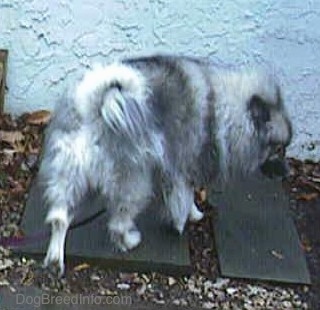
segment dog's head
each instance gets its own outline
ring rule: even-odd
[[[289,167],[286,161],[285,155],[286,153],[286,147],[290,144],[292,136],[292,126],[285,109],[279,89],[277,89],[274,100],[269,100],[257,95],[253,95],[248,103],[248,107],[253,123],[255,129],[260,168],[263,174],[269,177],[286,177],[289,173]]]

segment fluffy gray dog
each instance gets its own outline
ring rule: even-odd
[[[120,250],[126,251],[135,247],[141,242],[141,235],[134,222],[135,217],[149,204],[157,192],[161,193],[163,207],[169,215],[175,228],[182,233],[187,220],[198,221],[203,215],[194,203],[194,188],[218,177],[226,181],[234,172],[250,173],[267,164],[276,163],[285,172],[284,151],[291,139],[291,125],[282,101],[279,88],[271,76],[255,71],[239,71],[219,69],[206,60],[184,57],[155,56],[126,60],[103,67],[97,67],[85,74],[82,80],[58,104],[46,134],[44,150],[38,178],[45,187],[44,193],[48,207],[46,222],[51,224],[51,238],[44,262],[45,266],[57,261],[61,275],[64,271],[64,249],[67,230],[74,217],[76,207],[90,188],[100,191],[108,200],[107,208],[111,214],[107,225],[112,238]]]

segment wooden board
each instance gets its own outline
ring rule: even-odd
[[[135,249],[126,253],[122,253],[116,250],[112,242],[109,240],[106,227],[107,219],[107,214],[105,213],[85,224],[70,231],[67,238],[66,250],[67,260],[80,259],[96,263],[103,267],[132,271],[159,271],[170,274],[185,274],[190,272],[189,246],[188,241],[187,234],[180,235],[167,224],[160,220],[156,207],[159,207],[159,203],[155,202],[147,210],[138,217],[137,221],[137,225],[142,234],[143,238],[142,243]],[[42,190],[35,182],[30,192],[26,206],[21,227],[26,235],[29,236],[44,229],[45,208],[43,207]],[[80,213],[76,220],[78,222],[90,217],[100,211],[107,202],[102,197],[96,196],[88,196],[79,207]],[[15,251],[32,254],[39,254],[44,255],[46,250],[47,240],[36,241],[15,249]]]
[[[5,100],[6,82],[7,63],[8,55],[8,51],[6,50],[0,49],[0,113],[3,113]]]
[[[221,272],[223,276],[241,278],[259,279],[284,282],[310,284],[310,277],[305,257],[300,245],[299,237],[289,211],[289,200],[283,190],[281,182],[260,177],[243,180],[239,179],[229,184],[222,194],[211,195],[211,202],[218,206],[218,219],[215,225],[215,235]]]

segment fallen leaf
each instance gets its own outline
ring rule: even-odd
[[[10,194],[11,194],[15,195],[20,194],[25,192],[25,188],[21,185],[22,184],[16,181],[15,183],[14,181],[13,187],[9,190]]]
[[[6,279],[2,279],[4,280],[0,280],[0,288],[2,286],[6,286],[10,285],[9,281]]]
[[[13,265],[13,261],[9,259],[5,258],[6,259],[2,259],[0,262],[0,271],[4,271],[3,270],[11,268]]]
[[[309,177],[310,181],[317,183],[320,183],[320,178],[318,177],[310,177],[310,179]]]
[[[15,150],[9,149],[5,148],[7,149],[0,150],[0,154],[3,154],[7,156],[13,156],[16,152]]]
[[[284,258],[283,254],[277,251],[273,250],[272,249],[271,254],[278,259],[282,260]]]
[[[3,197],[8,194],[8,191],[6,190],[4,190],[0,188],[0,197],[3,196]]]
[[[80,271],[90,268],[90,265],[87,263],[82,263],[84,264],[80,264],[74,267],[73,270],[76,271]]]
[[[306,235],[303,235],[300,237],[301,241],[300,239],[300,244],[303,250],[308,253],[312,251],[312,247],[310,241],[304,236]]]
[[[24,135],[19,131],[8,131],[0,130],[0,142],[3,141],[8,143],[13,146],[15,146],[17,142],[19,142],[23,140],[24,139]]]
[[[49,111],[43,110],[39,110],[28,115],[26,119],[26,123],[30,125],[41,125],[46,124],[49,122],[51,117],[51,113]]]
[[[136,273],[128,273],[123,272],[119,273],[119,279],[124,282],[131,282],[135,280],[137,278],[138,274]]]
[[[28,272],[24,275],[20,281],[20,285],[21,284],[25,286],[29,286],[33,284],[34,280],[34,276],[33,272],[30,271]]]
[[[171,277],[169,277],[168,280],[168,285],[171,286],[172,286],[177,283],[177,280],[175,278]]]
[[[310,201],[318,198],[318,193],[312,192],[314,193],[305,193],[301,194],[296,197],[297,200]]]
[[[22,238],[25,237],[25,233],[19,228],[15,233],[15,235],[14,236],[18,238]]]
[[[140,285],[136,290],[137,295],[140,296],[144,295],[147,289],[147,286],[145,282],[143,280]]]
[[[205,202],[207,197],[206,198],[207,194],[206,196],[206,190],[202,188],[201,189],[197,189],[195,193],[196,201],[199,204],[201,204]]]
[[[308,187],[320,193],[320,186],[319,186],[311,181],[307,179],[308,178],[304,176],[300,176],[298,179],[298,183],[299,185]]]

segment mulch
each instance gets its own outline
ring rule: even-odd
[[[13,291],[15,285],[33,285],[52,292],[118,294],[120,290],[128,290],[135,300],[163,304],[170,300],[174,304],[198,306],[194,299],[194,295],[187,294],[183,289],[191,280],[183,277],[175,278],[159,273],[142,274],[136,273],[117,273],[111,270],[102,270],[97,266],[91,266],[87,262],[75,263],[69,262],[67,266],[67,274],[65,278],[58,279],[42,269],[39,262],[25,257],[16,257],[9,251],[2,249],[2,256],[11,258],[14,263],[0,271],[0,286],[9,286]],[[15,119],[8,114],[0,115],[0,238],[23,235],[19,227],[30,184],[38,169],[38,159],[40,154],[43,137],[43,132],[50,118],[50,113],[46,111],[39,111],[34,113],[27,113]],[[319,231],[320,217],[320,162],[302,161],[290,158],[291,175],[284,183],[290,198],[291,212],[299,233],[301,244],[306,256],[312,279],[312,287],[284,285],[287,288],[292,288],[299,293],[311,309],[320,309],[320,235]],[[194,271],[191,279],[195,282],[199,281],[216,280],[219,276],[217,257],[214,245],[214,237],[211,233],[215,215],[215,209],[203,202],[201,206],[205,212],[204,220],[196,224],[189,224],[188,229],[191,260]],[[253,281],[254,284],[260,284],[268,288],[273,286],[273,283],[262,283]],[[234,286],[249,282],[238,280],[230,283]],[[205,301],[205,294],[200,298]],[[130,284],[128,289],[124,284]]]
[[[297,227],[300,239],[301,245],[304,250],[311,276],[312,285],[307,297],[311,309],[320,309],[320,225],[320,162],[315,162],[307,160],[301,161],[294,159],[290,159],[289,161],[292,171],[291,175],[285,183],[284,185],[290,194],[290,198],[291,213]]]

